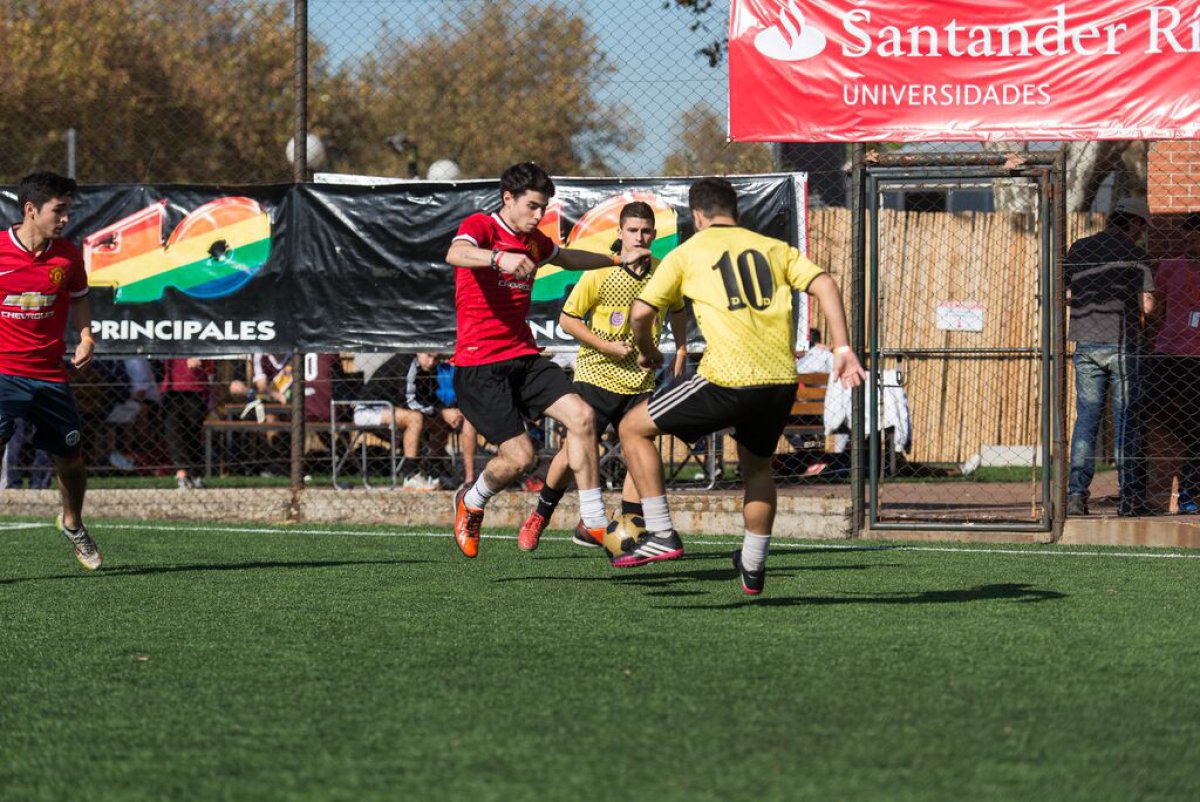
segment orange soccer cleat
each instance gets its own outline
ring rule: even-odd
[[[584,522],[580,520],[577,525],[571,541],[577,545],[592,548],[603,546],[606,528],[602,527],[593,529],[585,526]]]
[[[467,490],[465,486],[456,491],[455,497],[454,535],[457,544],[463,554],[470,559],[478,555],[480,536],[480,530],[484,515],[484,510],[467,507],[464,500]]]

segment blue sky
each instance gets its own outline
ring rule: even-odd
[[[674,8],[664,8],[664,0],[559,0],[584,16],[616,71],[612,78],[596,92],[601,101],[620,100],[633,109],[633,120],[644,131],[640,146],[633,152],[611,154],[610,161],[619,175],[651,175],[660,173],[663,157],[673,148],[677,122],[683,111],[703,100],[723,114],[727,105],[727,72],[724,64],[712,69],[696,51],[724,31],[728,17],[728,0],[718,0],[709,14],[708,31],[688,32],[691,14]],[[361,58],[374,44],[380,31],[388,30],[410,36],[432,29],[470,0],[309,0],[310,30],[330,48],[330,56],[337,62]]]

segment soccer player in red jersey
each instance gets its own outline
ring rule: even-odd
[[[455,267],[457,322],[454,387],[462,413],[488,441],[499,445],[498,452],[472,486],[460,489],[455,498],[455,539],[464,555],[476,557],[486,501],[537,464],[537,454],[523,421],[547,415],[565,425],[568,461],[579,488],[581,521],[595,539],[601,542],[607,521],[599,484],[598,456],[592,409],[578,394],[562,369],[541,355],[527,321],[535,272],[548,262],[572,270],[598,269],[637,261],[651,255],[644,247],[613,256],[559,247],[537,228],[556,189],[550,177],[534,163],[519,163],[506,169],[500,179],[501,208],[491,214],[475,213],[464,220],[448,251],[447,262]]]
[[[83,523],[82,513],[87,477],[81,449],[81,426],[64,365],[66,319],[69,315],[81,339],[70,363],[80,369],[91,361],[94,350],[86,274],[81,253],[71,242],[61,238],[76,187],[76,181],[47,171],[26,176],[18,186],[17,199],[24,218],[0,234],[0,446],[9,440],[19,417],[36,426],[35,445],[54,456],[62,502],[62,513],[57,520],[58,529],[73,543],[78,561],[90,571],[100,568],[103,558]]]

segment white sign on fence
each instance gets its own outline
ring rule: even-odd
[[[979,303],[955,302],[942,302],[937,305],[936,326],[937,330],[966,331],[981,332],[983,328],[984,314],[984,305]]]

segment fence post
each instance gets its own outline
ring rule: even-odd
[[[852,244],[850,318],[850,344],[869,373],[873,375],[876,366],[867,364],[865,352],[866,289],[865,204],[865,165],[866,149],[864,143],[854,143],[852,147],[851,208]],[[851,537],[860,537],[865,525],[864,486],[865,429],[864,424],[864,387],[860,386],[852,391],[850,448],[851,452],[850,490],[851,494]]]
[[[1054,462],[1051,506],[1052,512],[1051,542],[1060,542],[1065,526],[1066,514],[1067,480],[1066,467],[1069,456],[1067,441],[1067,340],[1065,283],[1063,269],[1067,230],[1066,208],[1067,190],[1067,148],[1062,147],[1054,164],[1053,179],[1054,192],[1051,210],[1054,220],[1051,234],[1052,260],[1051,265],[1052,311],[1052,343],[1053,385],[1050,390],[1054,412],[1053,433],[1054,441],[1053,458]]]
[[[293,0],[294,22],[294,111],[293,182],[301,185],[307,178],[308,29],[307,0]],[[288,519],[298,520],[300,516],[299,497],[304,485],[305,421],[305,375],[304,356],[298,349],[292,353],[291,418],[291,455],[290,478],[291,498]]]

